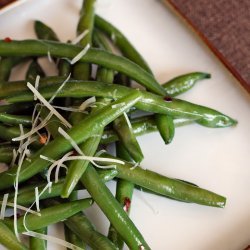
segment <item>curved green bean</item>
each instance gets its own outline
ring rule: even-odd
[[[26,74],[26,79],[29,81],[35,81],[35,80],[38,74],[40,77],[44,77],[45,75],[45,74],[39,63],[38,64],[37,60],[32,60],[31,64],[29,66],[28,70]]]
[[[172,140],[174,136],[175,130],[175,125],[172,117],[164,115],[159,114],[155,114],[155,118],[157,127],[160,133],[163,140],[164,140],[165,144],[169,144]]]
[[[213,109],[178,99],[171,98],[169,97],[165,98],[146,91],[140,91],[142,97],[135,106],[137,108],[145,111],[169,115],[173,117],[180,118],[198,119],[209,127],[226,127],[235,125],[237,121]],[[124,86],[97,82],[94,83],[90,81],[76,82],[71,82],[69,81],[65,87],[58,93],[57,97],[69,97],[80,98],[89,96],[93,96],[111,98],[120,98],[132,93],[139,91]],[[11,97],[5,99],[5,102],[9,103],[29,101],[33,100],[33,93],[27,91],[22,94]],[[59,85],[53,84],[55,85],[40,89],[40,93],[46,98],[50,98],[59,87]]]
[[[35,237],[31,237],[29,240],[29,249],[32,250],[46,250],[47,248],[47,243],[46,241]],[[42,228],[35,231],[38,233],[43,234],[47,234],[47,227],[46,227],[44,228]]]
[[[174,78],[171,80],[167,82],[162,85],[164,88],[166,92],[166,94],[173,97],[183,93],[187,91],[193,87],[197,81],[205,79],[208,79],[212,76],[208,73],[200,72],[193,72],[191,73],[185,74]]]
[[[156,93],[160,94],[165,95],[165,91],[163,87],[155,80],[153,76],[136,64],[127,59],[123,57],[112,54],[102,50],[96,49],[91,48],[78,62],[85,62],[97,64],[120,72],[131,77],[133,79],[144,86],[148,89]],[[22,41],[12,41],[11,43],[7,43],[3,41],[0,41],[0,56],[16,56],[20,55],[31,56],[46,56],[49,50],[51,56],[63,58],[67,58],[71,59],[78,55],[82,49],[81,47],[75,45],[59,43],[59,42],[40,40],[24,40]]]
[[[137,185],[164,196],[169,197],[173,199],[181,201],[194,203],[202,205],[217,207],[224,207],[226,202],[226,198],[222,196],[212,192],[176,179],[172,179],[149,170],[139,167],[133,168],[134,166],[133,164],[127,162],[123,165],[119,164],[115,164],[118,171],[117,177],[131,182]]]
[[[81,182],[83,183],[90,194],[95,201],[107,217],[117,231],[119,233],[130,249],[140,249],[141,246],[146,250],[150,249],[140,233],[118,202],[114,197],[110,191],[105,185],[98,177],[98,175],[93,167],[90,164],[84,173],[81,178]]]
[[[132,61],[139,65],[148,72],[152,74],[151,69],[143,58],[129,41],[122,33],[121,31],[120,31],[110,23],[105,20],[101,17],[97,15],[95,17],[95,26],[106,34],[107,34],[114,44],[118,46],[118,47],[124,55],[126,57]]]
[[[18,250],[28,250],[28,248],[26,246],[19,242],[15,235],[12,231],[8,226],[4,224],[4,222],[0,220],[0,244],[1,244],[7,248],[5,249]]]
[[[31,124],[31,118],[30,116],[20,115],[14,115],[6,113],[0,113],[0,122],[5,123],[11,125],[17,125],[21,124],[25,126],[30,126]]]
[[[120,179],[117,180],[116,193],[116,198],[127,214],[129,215],[131,207],[132,195],[133,197],[134,184],[128,181]],[[124,242],[121,236],[120,236],[112,225],[111,224],[109,228],[109,232],[108,236],[111,240],[119,249],[123,249]],[[121,143],[117,142],[116,145],[116,153],[118,157],[127,161],[132,162],[133,162],[133,160],[128,152],[123,146]]]

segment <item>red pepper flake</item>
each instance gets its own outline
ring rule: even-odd
[[[72,156],[76,156],[79,155],[77,151],[75,150],[73,150]]]
[[[40,144],[44,144],[43,145],[47,142],[48,139],[47,135],[41,135],[39,139]]]
[[[4,42],[8,43],[12,42],[12,39],[10,37],[6,37],[5,39],[4,37]]]
[[[168,96],[166,96],[165,98],[164,96],[164,100],[167,102],[172,102],[173,101],[172,97]]]
[[[124,208],[123,206],[124,211],[128,212],[131,204],[131,202],[130,198],[126,197],[124,199]]]

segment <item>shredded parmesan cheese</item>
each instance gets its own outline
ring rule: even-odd
[[[45,126],[46,126],[47,123],[52,116],[53,114],[51,111],[47,116],[37,127],[33,128],[28,132],[27,133],[20,136],[12,139],[12,141],[19,141],[25,139],[29,137],[33,134],[37,132]]]
[[[8,207],[13,207],[14,209],[15,205],[17,209],[33,214],[39,216],[40,216],[42,215],[38,212],[25,207],[20,205],[9,202],[7,202],[6,205]],[[0,204],[3,204],[4,203],[4,199],[3,201],[0,201]]]
[[[61,90],[69,80],[71,76],[71,72],[66,79],[64,81],[53,95],[49,100],[48,103],[51,103],[56,96]]]
[[[80,110],[80,108],[68,107],[58,106],[54,105],[52,106],[56,109],[58,109],[66,111],[72,112],[87,113],[85,114],[89,113],[83,110]]]
[[[40,80],[40,76],[38,74],[35,80],[35,89],[38,90]],[[37,100],[37,98],[35,94],[34,96],[34,100]]]
[[[27,86],[37,97],[56,117],[57,115],[57,118],[61,120],[63,124],[67,125],[66,126],[70,128],[72,127],[70,123],[57,111],[50,105],[50,103],[35,89],[28,81]]]
[[[72,146],[77,152],[78,154],[83,155],[84,155],[84,154],[77,144],[66,132],[67,131],[65,131],[60,127],[59,126],[58,131],[65,139],[69,141]]]
[[[53,62],[50,51],[48,51],[47,54],[48,59],[51,64]]]
[[[7,204],[7,202],[9,194],[7,193],[5,194],[4,194],[1,208],[0,219],[2,219],[3,220],[5,216],[5,212]]]
[[[94,97],[90,97],[92,98],[89,98],[82,103],[79,107],[79,110],[83,111],[87,109],[89,107],[96,102],[96,98]]]
[[[84,49],[77,54],[71,61],[71,63],[70,61],[71,65],[75,64],[77,62],[86,54],[90,47],[90,44],[87,44]]]
[[[83,32],[70,42],[72,43],[70,44],[78,44],[89,32],[89,30],[84,30]]]
[[[121,103],[112,105],[111,108],[114,108],[112,109],[122,107],[125,105],[125,102],[123,102]]]
[[[132,130],[132,126],[128,117],[126,113],[124,112],[123,114],[125,118],[129,128]]]

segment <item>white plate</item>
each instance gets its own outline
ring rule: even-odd
[[[214,191],[227,197],[227,204],[225,209],[206,207],[193,204],[187,204],[135,191],[133,200],[131,217],[148,242],[152,249],[163,250],[167,249],[176,250],[219,250],[242,249],[250,243],[250,173],[249,166],[250,138],[249,127],[250,121],[249,96],[231,76],[214,56],[186,26],[169,10],[159,1],[151,0],[104,0],[97,4],[97,12],[109,20],[122,30],[150,64],[158,81],[163,82],[177,75],[193,71],[203,71],[212,73],[212,79],[197,84],[193,90],[181,96],[181,98],[217,109],[239,120],[237,127],[222,129],[210,129],[195,125],[180,128],[176,129],[176,135],[172,144],[165,146],[157,133],[152,134],[141,137],[139,141],[145,156],[143,166],[169,176],[187,180],[195,183],[204,188]],[[33,1],[29,0],[23,4],[0,15],[0,38],[8,37],[15,39],[34,38],[33,20],[40,19],[52,27],[63,41],[74,38],[80,5],[80,1],[64,0],[47,0]],[[88,214],[93,220],[97,228],[103,232],[107,232],[108,222],[95,206],[93,210],[88,210]],[[49,244],[49,249],[62,249],[58,246]],[[51,231],[55,234],[62,232],[61,228]],[[113,191],[115,186],[109,185]]]

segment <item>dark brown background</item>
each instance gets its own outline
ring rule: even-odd
[[[173,6],[176,11],[180,13],[183,18],[193,27],[198,34],[206,43],[232,73],[242,84],[250,94],[250,0],[164,0],[168,3]]]

